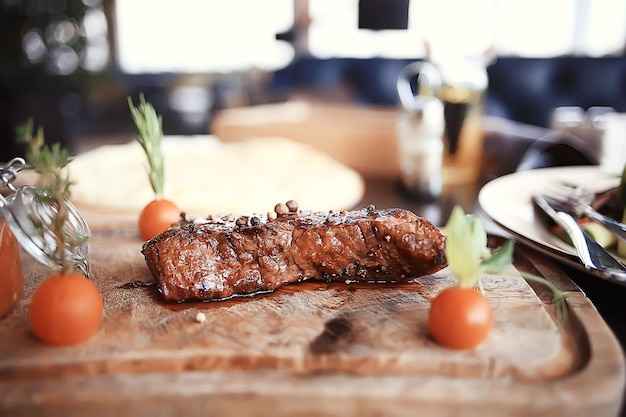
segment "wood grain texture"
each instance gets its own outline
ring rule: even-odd
[[[94,282],[101,288],[106,308],[104,324],[93,338],[75,347],[55,348],[42,345],[32,336],[27,323],[27,310],[33,290],[46,272],[24,255],[26,285],[23,298],[13,312],[0,323],[0,393],[0,415],[32,415],[45,411],[47,415],[120,415],[125,413],[156,415],[403,415],[419,410],[421,415],[503,415],[617,415],[624,387],[624,361],[619,345],[588,299],[551,263],[519,250],[516,254],[517,267],[546,276],[567,292],[570,311],[568,323],[559,327],[542,287],[528,285],[514,268],[506,274],[485,277],[485,287],[494,310],[495,326],[488,339],[473,351],[452,351],[435,344],[425,330],[429,300],[453,281],[447,269],[411,284],[393,285],[309,282],[287,286],[273,293],[219,302],[170,304],[163,302],[153,285],[127,285],[152,280],[139,250],[141,243],[132,230],[96,231],[90,243],[90,260]],[[199,311],[207,315],[204,324],[194,320]]]

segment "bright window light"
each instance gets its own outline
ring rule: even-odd
[[[617,52],[623,52],[626,42],[626,1],[622,0],[588,0],[588,4],[586,24],[584,32],[584,36],[581,40],[581,49],[588,54],[594,56],[599,56],[607,54],[613,54]]]
[[[409,22],[407,30],[387,30],[373,31],[358,28],[358,0],[309,0],[309,13],[311,17],[311,25],[309,31],[309,48],[312,55],[321,58],[340,57],[369,58],[375,56],[390,58],[412,58],[424,55],[424,49],[423,34],[418,24],[418,16],[415,12],[417,1],[409,2]]]
[[[121,70],[128,73],[153,73],[168,72],[191,73],[218,73],[235,72],[256,68],[264,70],[272,70],[286,66],[293,57],[293,48],[284,42],[276,41],[275,35],[290,28],[293,23],[293,13],[292,0],[178,0],[174,1],[154,0],[117,0],[115,4],[115,15],[118,62]]]
[[[487,50],[501,56],[546,57],[572,54],[596,56],[622,53],[626,40],[626,0],[527,0],[522,2],[510,0],[409,0],[408,30],[367,30],[358,28],[358,0],[115,0],[115,23],[118,66],[125,73],[228,73],[257,69],[270,71],[286,67],[294,58],[296,53],[292,45],[276,39],[276,34],[290,32],[295,22],[307,13],[311,23],[294,43],[299,44],[297,53],[308,53],[317,58],[365,58],[418,59],[426,56],[426,43],[435,61],[439,56],[481,57]],[[309,48],[301,48],[303,39]]]
[[[359,30],[357,22],[359,0],[308,0],[312,22],[309,34],[310,50],[313,55],[320,58],[337,57],[363,57],[420,58],[425,56],[424,43],[429,42],[433,55],[458,55],[476,57],[490,49],[500,55],[513,55],[531,57],[546,57],[570,54],[582,54],[596,56],[621,52],[626,42],[626,0],[527,0],[522,2],[510,0],[410,0],[408,31],[371,31]]]
[[[493,24],[494,28],[493,47],[499,54],[544,57],[568,54],[573,50],[575,37],[576,9],[574,0],[525,0],[524,2],[506,1],[497,1],[497,18]]]
[[[490,23],[493,18],[493,0],[474,0],[470,1],[448,0],[421,0],[412,2],[416,6],[409,11],[415,14],[415,27],[420,29],[423,40],[429,43],[431,47],[431,53],[436,56],[440,55],[469,56],[473,57],[480,56],[491,47],[492,29]]]

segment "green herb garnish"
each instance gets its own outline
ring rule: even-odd
[[[161,144],[163,136],[162,125],[162,117],[157,114],[154,108],[151,104],[146,102],[143,94],[141,94],[139,106],[135,107],[131,98],[128,96],[128,103],[133,120],[138,130],[139,134],[136,139],[143,149],[146,155],[148,162],[148,174],[151,186],[157,199],[163,197],[164,189],[164,160],[161,148]]]
[[[483,273],[496,274],[502,272],[511,267],[514,248],[514,240],[507,240],[493,253],[487,248],[487,235],[481,220],[474,214],[465,214],[461,207],[456,206],[453,210],[446,226],[446,256],[453,274],[457,279],[460,287],[468,287],[477,286],[483,291],[481,277]],[[567,311],[565,297],[554,284],[544,278],[528,273],[520,272],[523,278],[545,285],[552,292],[557,316],[560,322],[566,319]]]
[[[69,247],[74,248],[83,243],[73,241],[65,227],[68,216],[68,209],[67,202],[71,194],[70,188],[72,184],[68,173],[64,169],[71,161],[70,153],[57,142],[50,146],[45,143],[43,128],[39,128],[34,133],[33,122],[30,120],[17,129],[18,141],[27,145],[26,154],[26,164],[40,174],[33,189],[35,197],[39,203],[51,206],[54,214],[50,219],[51,223],[47,225],[43,224],[41,219],[31,219],[35,228],[39,231],[40,235],[44,235],[44,229],[51,228],[57,245],[52,252],[46,254],[54,259],[60,268],[62,274],[70,271],[70,266],[64,248]]]
[[[31,119],[17,129],[18,133],[18,141],[27,145],[26,154],[26,159],[29,167],[33,169],[40,174],[38,178],[36,186],[47,191],[51,196],[61,199],[70,197],[70,188],[72,184],[67,173],[62,170],[72,161],[70,155],[67,149],[63,148],[59,142],[55,143],[50,146],[45,144],[45,139],[43,130],[40,126],[35,134],[32,120]]]
[[[506,241],[496,252],[491,253],[487,246],[487,235],[481,220],[474,214],[465,214],[461,206],[456,206],[453,210],[446,226],[446,257],[453,274],[457,279],[461,287],[481,286],[480,278],[483,273],[499,273],[511,265],[514,246],[512,240]]]

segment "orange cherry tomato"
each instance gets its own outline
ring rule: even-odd
[[[481,343],[487,336],[493,325],[493,315],[491,307],[483,295],[476,289],[472,287],[465,287],[453,286],[443,290],[434,298],[431,304],[428,320],[428,328],[433,338],[442,345],[454,349],[471,349]]]
[[[104,306],[100,292],[93,282],[79,273],[71,273],[69,274],[55,274],[46,279],[37,289],[33,295],[29,313],[29,319],[32,330],[39,339],[47,344],[58,346],[74,345],[90,338],[100,327],[102,321]]]
[[[138,224],[140,233],[143,239],[147,241],[151,239],[162,231],[166,230],[181,219],[181,213],[177,206],[172,202],[166,199],[155,199],[145,206],[140,215]]]

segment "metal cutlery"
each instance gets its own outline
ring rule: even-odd
[[[536,207],[540,208],[549,218],[564,228],[571,240],[578,257],[587,271],[594,275],[619,284],[626,285],[626,266],[602,247],[582,229],[573,216],[561,210],[560,206],[553,206],[547,197],[539,192],[532,195]]]
[[[595,193],[581,186],[566,183],[562,183],[551,187],[549,191],[544,192],[544,197],[555,210],[569,213],[577,218],[586,217],[603,225],[619,239],[626,243],[626,225],[600,213],[593,208],[592,204],[595,198]]]

